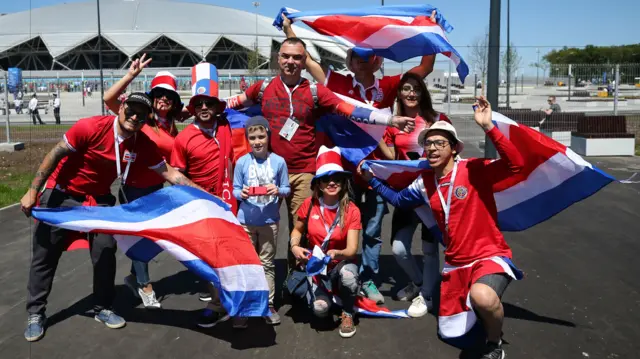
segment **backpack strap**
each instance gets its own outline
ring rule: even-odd
[[[317,87],[316,83],[311,83],[310,86],[310,90],[313,98],[314,108],[318,108],[318,100]]]
[[[271,78],[265,79],[262,83],[259,91],[257,101],[258,99],[258,103],[261,103],[262,101],[263,96],[264,92],[270,83],[273,79],[273,77]]]

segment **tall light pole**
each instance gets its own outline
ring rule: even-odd
[[[511,63],[510,30],[510,0],[507,0],[507,39],[506,62],[506,101],[507,109],[511,108],[510,107],[510,79]]]
[[[491,0],[490,11],[490,20],[489,43],[488,60],[487,83],[487,99],[491,105],[492,109],[497,110],[499,103],[499,98],[498,93],[499,87],[500,37],[500,12],[501,0]],[[484,150],[486,158],[495,158],[497,154],[494,146],[488,136],[485,136],[485,146]]]
[[[258,7],[260,6],[260,2],[256,1],[255,1],[251,4],[255,7],[256,11],[255,15],[256,19],[255,24],[255,45],[254,50],[255,52],[253,56],[254,56],[255,60],[255,67],[256,65],[255,74],[256,78],[255,79],[256,83],[258,80],[258,73],[257,75],[258,70],[257,65],[258,67],[259,60],[258,53],[259,55],[258,46]]]
[[[102,98],[104,98],[104,88],[103,69],[102,58],[101,37],[101,33],[100,10],[100,0],[96,0],[97,2],[97,14],[98,22],[97,20],[98,30],[98,53],[99,63],[100,77],[101,99],[102,110],[102,115],[105,115],[105,108],[104,101],[102,101]]]

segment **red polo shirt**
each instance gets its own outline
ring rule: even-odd
[[[195,183],[213,195],[222,196],[222,190],[219,186],[221,173],[219,169],[220,153],[220,147],[213,137],[206,133],[195,125],[191,124],[179,133],[175,140],[170,162],[172,166],[180,170],[184,173]],[[233,147],[230,146],[231,150],[227,158],[233,158]]]
[[[81,119],[66,132],[63,138],[72,153],[60,162],[56,169],[47,182],[47,188],[58,187],[63,190],[75,194],[96,196],[109,194],[111,185],[117,177],[114,128],[115,116],[97,116],[89,118]],[[132,160],[127,181],[135,179],[136,175],[132,168],[152,169],[157,168],[165,163],[155,143],[146,135],[142,131],[126,139],[118,138],[122,174],[124,174],[128,161]]]
[[[314,109],[313,97],[311,93],[308,80],[302,79],[297,88],[291,87],[293,106],[293,115],[299,122],[299,127],[290,142],[278,134],[290,115],[290,98],[280,77],[275,77],[269,84],[264,92],[261,104],[262,114],[269,122],[272,132],[270,142],[273,152],[284,158],[287,164],[289,173],[315,173],[315,161],[319,146],[316,139],[315,123],[324,112],[332,112],[342,101],[324,86],[318,85],[317,92],[319,109]],[[258,81],[246,91],[246,97],[256,103],[263,81]]]

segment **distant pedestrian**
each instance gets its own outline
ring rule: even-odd
[[[36,117],[41,125],[42,125],[46,124],[42,121],[38,111],[38,102],[37,95],[34,93],[32,96],[32,98],[29,103],[29,109],[31,114],[32,120],[34,125],[36,125]]]
[[[53,94],[54,97],[53,102],[53,110],[55,121],[56,124],[60,124],[60,100],[57,95],[58,94]]]

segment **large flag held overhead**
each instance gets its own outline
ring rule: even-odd
[[[452,26],[448,24],[440,12],[434,7],[430,5],[399,5],[395,6],[368,7],[357,9],[341,9],[310,11],[299,11],[289,8],[282,8],[272,24],[281,30],[283,22],[281,15],[285,14],[292,22],[301,21],[322,35],[331,36],[337,41],[354,50],[360,56],[365,58],[373,54],[398,62],[402,62],[411,58],[428,55],[442,54],[448,57],[455,63],[459,78],[463,82],[469,72],[469,68],[460,55],[449,42],[445,34],[453,30]],[[430,19],[431,13],[436,10],[436,23]]]
[[[376,149],[386,130],[385,126],[366,124],[352,121],[343,116],[335,114],[325,114],[316,123],[316,131],[325,135],[330,139],[333,145],[339,147],[342,153],[343,159],[356,166],[366,157]],[[240,137],[241,129],[244,129],[244,125],[247,119],[252,116],[261,115],[260,105],[254,105],[252,107],[238,111],[231,109],[226,109],[227,118],[231,125],[235,142],[236,136]],[[348,104],[355,105],[365,109],[381,111],[390,113],[390,110],[378,110],[369,105],[339,94],[334,94]],[[239,152],[245,148],[244,141],[237,145],[234,141],[234,150]]]
[[[32,213],[36,219],[58,227],[80,232],[113,234],[119,246],[130,258],[147,262],[164,250],[171,254],[186,267],[205,280],[213,283],[220,293],[221,302],[229,315],[251,317],[268,315],[268,287],[262,265],[249,238],[227,204],[212,195],[194,188],[183,186],[174,186],[165,188],[127,204],[114,207],[91,207],[85,206],[62,208],[34,208]]]
[[[493,123],[518,149],[525,161],[525,166],[521,172],[502,181],[494,186],[494,196],[498,211],[498,223],[501,231],[522,231],[548,219],[575,203],[592,195],[615,179],[586,161],[569,148],[526,126],[521,125],[499,113],[493,111]],[[423,172],[429,169],[428,160],[420,161],[366,161],[365,165],[372,169],[376,176],[385,181],[391,186],[399,190],[403,189]],[[433,230],[438,230],[429,207],[425,206],[420,208],[428,212],[421,215],[426,226]]]

